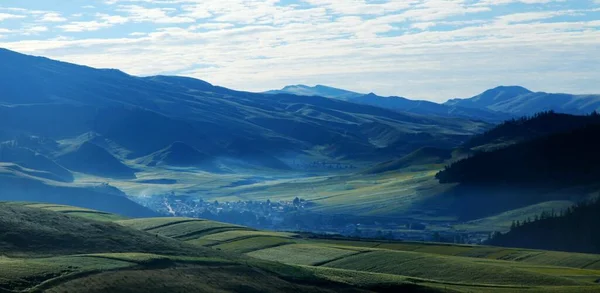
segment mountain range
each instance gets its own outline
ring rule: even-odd
[[[361,169],[357,174],[379,174],[418,165],[438,168],[447,162],[470,156],[480,146],[495,146],[517,142],[524,137],[544,133],[546,122],[507,122],[494,129],[492,121],[513,117],[516,113],[498,111],[494,105],[540,95],[517,87],[500,87],[470,99],[439,104],[394,97],[379,97],[373,94],[360,95],[327,87],[287,87],[296,93],[250,93],[215,86],[198,79],[170,76],[136,77],[114,69],[97,69],[0,49],[0,86],[3,90],[0,103],[0,200],[42,201],[81,206],[134,217],[155,215],[152,211],[129,200],[123,192],[106,183],[116,181],[127,188],[143,182],[176,184],[181,176],[195,176],[184,185],[162,187],[158,192],[169,192],[173,189],[198,185],[194,181],[212,174],[271,174],[295,176],[308,176],[304,166],[348,166],[342,170]],[[595,96],[571,96],[577,100],[589,101],[577,111],[593,110]],[[561,116],[551,121],[566,121],[575,127],[588,123],[569,116]],[[551,132],[571,129],[554,124]],[[396,108],[378,101],[393,101]],[[332,169],[319,171],[331,175]],[[560,109],[575,109],[564,104]],[[197,194],[197,188],[185,192]]]
[[[540,112],[549,111],[572,114],[584,115],[600,109],[600,95],[578,95],[540,92],[534,92],[519,86],[500,86],[486,91],[473,97],[464,99],[451,99],[444,103],[439,104],[430,101],[414,100],[396,96],[388,97],[379,96],[373,93],[363,94],[321,85],[312,87],[304,85],[287,86],[280,90],[267,91],[268,94],[280,94],[285,93],[306,96],[320,96],[380,107],[398,111],[447,117],[463,117],[496,123],[515,117],[529,116]]]
[[[0,180],[7,183],[0,192],[0,199],[40,201],[54,201],[135,216],[152,213],[143,209],[126,209],[126,203],[119,206],[84,204],[75,199],[77,193],[103,195],[116,201],[128,200],[124,196],[90,186],[89,182],[108,182],[112,180],[136,180],[140,172],[147,169],[180,172],[190,168],[200,172],[219,173],[252,172],[256,170],[286,171],[295,167],[289,161],[310,163],[315,161],[348,162],[354,165],[368,165],[406,154],[426,146],[452,148],[490,127],[489,123],[463,118],[447,118],[394,111],[378,107],[321,97],[305,97],[288,94],[273,95],[235,91],[192,78],[169,76],[135,77],[114,69],[97,69],[18,53],[2,49],[0,53],[0,87],[2,91],[0,98]]]

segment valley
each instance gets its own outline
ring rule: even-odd
[[[487,106],[491,100],[519,99],[532,92],[518,87],[499,87],[462,102],[460,111],[446,105],[399,99],[413,106],[400,109],[363,101],[396,101],[394,97],[385,98],[363,95],[328,87],[293,87],[263,94],[235,91],[190,78],[166,76],[137,77],[115,70],[100,70],[2,50],[0,57],[7,65],[0,70],[4,75],[17,71],[32,87],[0,81],[7,90],[0,98],[0,180],[3,184],[0,199],[67,204],[133,217],[170,216],[206,218],[264,229],[378,238],[469,243],[483,243],[491,233],[509,231],[512,221],[522,221],[553,209],[561,210],[593,196],[600,189],[587,182],[565,186],[561,189],[515,186],[496,188],[443,179],[445,166],[470,158],[479,152],[505,148],[533,137],[574,130],[598,122],[597,115],[577,116],[550,112],[500,123],[495,118],[481,120],[482,112],[489,117],[514,117],[515,113],[497,111]]]
[[[397,293],[600,293],[600,57],[600,0],[571,1],[555,0],[101,0],[91,1],[0,0],[0,293]]]

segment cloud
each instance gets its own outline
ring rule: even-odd
[[[90,21],[75,21],[57,27],[61,29],[66,32],[83,32],[96,31],[101,29],[106,28],[112,27],[119,24],[123,24],[129,21],[127,18],[117,15],[100,14],[96,14],[97,19]]]
[[[49,12],[51,13],[46,13],[42,15],[38,21],[41,22],[64,22],[68,20],[59,13],[53,12]]]
[[[138,5],[121,5],[116,11],[125,13],[128,20],[135,22],[150,22],[160,24],[186,23],[190,23],[195,22],[195,19],[187,16],[173,15],[176,9],[168,8],[148,8]]]
[[[260,91],[294,83],[326,84],[363,92],[376,92],[383,95],[398,95],[442,101],[452,97],[473,95],[486,88],[502,84],[518,84],[546,91],[579,92],[600,92],[600,77],[596,74],[600,63],[594,55],[600,43],[600,22],[591,17],[596,11],[570,5],[571,1],[515,0],[409,0],[404,1],[328,0],[300,0],[292,3],[273,0],[111,0],[95,2],[97,14],[90,14],[90,10],[59,12],[68,15],[83,13],[81,18],[52,27],[31,38],[0,42],[0,46],[77,63],[99,67],[119,68],[137,75],[176,74],[192,76],[237,89]],[[101,34],[100,29],[121,26],[121,27]]]
[[[0,13],[0,22],[7,20],[14,19],[26,18],[25,17],[24,15],[20,15],[5,13]]]

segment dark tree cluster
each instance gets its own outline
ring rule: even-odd
[[[459,183],[477,185],[499,185],[545,187],[561,187],[595,183],[600,176],[600,124],[590,124],[581,128],[567,132],[544,136],[494,151],[477,153],[469,158],[453,163],[437,174],[436,178],[442,183]]]
[[[496,233],[492,235],[487,244],[499,246],[504,246],[563,251],[590,253],[600,253],[600,199],[581,203],[577,205],[559,213],[550,212],[545,212],[533,219],[529,219],[523,222],[514,222],[509,232],[505,233]]]

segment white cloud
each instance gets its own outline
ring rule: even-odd
[[[105,12],[57,26],[65,32],[88,32],[84,34],[68,34],[72,39],[49,34],[36,40],[0,42],[0,46],[97,67],[121,68],[129,73],[143,75],[175,73],[193,76],[221,85],[239,89],[261,91],[292,83],[327,84],[364,92],[443,100],[451,97],[472,95],[483,89],[501,84],[520,84],[541,90],[575,92],[600,91],[600,77],[596,74],[600,63],[593,55],[600,43],[600,22],[576,18],[590,11],[563,8],[558,10],[553,6],[513,12],[494,18],[486,16],[500,5],[515,2],[541,4],[560,1],[528,0],[417,0],[397,1],[335,0],[304,0],[302,5],[282,5],[276,0],[110,0],[98,4]],[[111,30],[111,38],[101,38],[95,31],[127,23],[120,36],[117,30]],[[571,15],[572,21],[557,20],[560,15]]]
[[[134,22],[149,22],[161,24],[186,23],[191,23],[196,21],[190,17],[177,15],[173,15],[174,9],[166,8],[148,8],[138,5],[123,5],[118,7],[116,11],[125,13],[127,18],[128,19]]]
[[[101,29],[106,28],[112,27],[119,24],[123,24],[129,21],[127,18],[118,15],[96,14],[97,20],[87,21],[75,21],[57,27],[61,29],[66,32],[81,32],[96,31]]]
[[[25,18],[25,16],[24,15],[20,15],[5,13],[0,13],[0,22],[11,19],[16,19]]]
[[[42,14],[38,21],[41,22],[64,22],[68,20],[59,13],[53,12]]]

